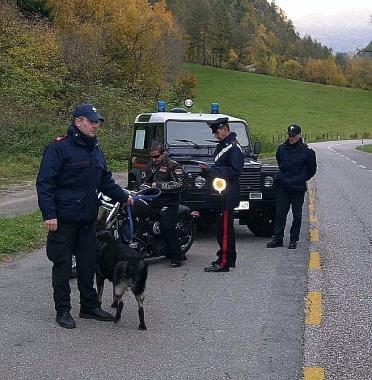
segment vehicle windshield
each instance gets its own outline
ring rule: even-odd
[[[166,128],[167,144],[180,146],[181,145],[198,147],[196,146],[214,146],[217,140],[211,132],[211,130],[205,121],[167,121]],[[236,133],[239,144],[244,147],[249,145],[248,137],[245,126],[242,122],[229,122],[230,130],[231,131]]]

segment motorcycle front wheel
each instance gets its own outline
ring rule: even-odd
[[[186,254],[191,247],[193,243],[194,239],[194,227],[193,223],[187,220],[183,219],[181,219],[177,224],[178,238],[181,251],[182,255]]]

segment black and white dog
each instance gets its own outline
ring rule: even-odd
[[[97,302],[101,304],[105,278],[113,283],[113,302],[112,307],[116,307],[116,314],[114,317],[115,324],[120,320],[123,307],[123,302],[122,298],[126,290],[130,288],[135,296],[138,304],[139,325],[138,330],[146,330],[143,305],[144,299],[144,294],[148,271],[148,265],[143,261],[143,257],[135,250],[115,239],[111,231],[107,230],[104,222],[100,219],[96,224],[96,231],[99,248],[97,255],[97,269],[96,273],[97,295]]]

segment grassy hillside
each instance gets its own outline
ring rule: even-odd
[[[301,125],[307,141],[332,140],[339,138],[372,137],[372,91],[359,90],[316,84],[242,72],[237,72],[191,64],[187,64],[185,68],[198,76],[197,96],[193,108],[193,112],[208,111],[212,102],[220,103],[220,112],[242,117],[249,122],[253,136],[257,138],[263,138],[267,143],[281,141],[287,126],[292,122]]]

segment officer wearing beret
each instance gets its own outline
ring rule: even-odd
[[[102,310],[97,301],[96,292],[93,285],[96,268],[96,258],[97,244],[94,227],[99,208],[97,192],[102,192],[110,197],[115,201],[133,203],[132,198],[118,185],[114,181],[110,172],[107,168],[105,157],[97,141],[96,135],[98,127],[104,120],[92,104],[81,104],[74,110],[72,123],[69,127],[66,135],[58,137],[45,148],[36,183],[39,205],[48,234],[46,251],[48,259],[53,262],[52,277],[53,295],[57,314],[56,321],[63,328],[75,328],[76,324],[70,313],[71,308],[69,279],[71,271],[72,254],[75,254],[77,263],[77,278],[80,295],[80,318],[88,318],[104,321],[109,321],[113,319],[112,315]]]
[[[206,176],[217,178],[222,178],[226,180],[226,192],[223,202],[222,209],[218,215],[217,224],[217,240],[220,248],[217,253],[218,259],[212,262],[211,265],[204,268],[205,272],[228,272],[230,267],[235,267],[236,255],[234,221],[234,208],[238,206],[240,197],[239,178],[243,169],[244,163],[244,157],[240,146],[236,138],[236,134],[230,131],[227,117],[223,117],[211,122],[207,123],[215,136],[219,142],[214,153],[214,164],[209,167],[203,163],[199,165],[205,172]]]
[[[307,189],[306,182],[315,175],[317,167],[315,152],[304,143],[301,134],[301,127],[295,124],[288,126],[288,137],[286,141],[277,148],[276,157],[279,168],[279,172],[276,177],[275,182],[277,189],[277,196],[276,213],[273,240],[267,244],[268,248],[282,247],[283,243],[284,231],[289,208],[292,208],[293,221],[290,231],[289,249],[296,249],[299,238],[302,218],[302,208],[304,201],[304,195]]]

